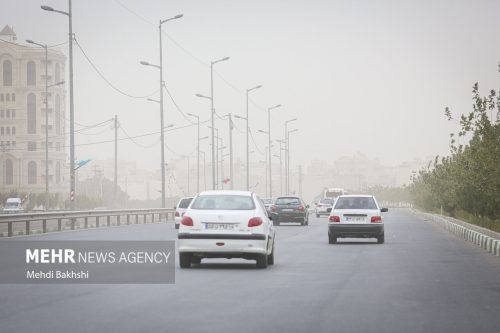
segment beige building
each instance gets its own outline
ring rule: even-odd
[[[11,190],[27,192],[45,192],[45,173],[46,163],[45,156],[46,126],[48,126],[49,176],[49,189],[51,193],[60,192],[64,193],[68,191],[68,172],[66,151],[65,90],[64,85],[51,86],[48,90],[48,96],[45,95],[45,50],[41,47],[20,45],[12,28],[6,25],[0,32],[0,192],[7,192]],[[48,71],[47,78],[49,86],[65,80],[65,55],[59,51],[49,48],[48,53]],[[45,107],[45,100],[47,96],[48,108]],[[48,123],[46,123],[46,113],[48,113]]]

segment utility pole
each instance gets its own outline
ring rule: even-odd
[[[45,110],[45,210],[48,211],[50,203],[49,196],[49,134],[49,127],[48,104],[48,88],[54,86],[63,85],[64,81],[54,83],[50,85],[48,83],[48,48],[47,44],[42,44],[35,42],[32,40],[26,40],[27,43],[33,44],[44,48],[45,52],[45,96],[44,100]]]
[[[200,188],[200,125],[199,116],[197,120],[198,123],[197,130],[198,143],[197,144],[197,193],[201,192],[200,191],[199,186]]]
[[[118,142],[118,124],[117,115],[115,115],[114,119],[115,139],[115,146],[114,165],[114,191],[115,199],[116,201],[116,196],[118,192]]]
[[[218,183],[220,183],[220,188],[223,189],[224,189],[224,181],[223,183],[224,177],[223,164],[224,158],[223,149],[227,148],[224,145],[223,147],[223,142],[222,137],[219,138],[220,142],[220,146],[218,143],[218,157],[219,155],[220,154],[220,181],[218,178]],[[220,149],[220,153],[219,152]]]
[[[289,120],[285,121],[285,190],[285,194],[289,194],[289,153],[288,134],[288,123],[292,122],[297,120],[297,118],[294,118]]]
[[[266,198],[269,197],[268,194],[268,174],[269,176],[268,172],[267,167],[268,169],[268,159],[267,161],[268,157],[267,150],[268,149],[266,146],[265,151],[265,159],[266,173],[265,171],[266,177]]]
[[[233,190],[234,188],[234,184],[233,165],[233,148],[232,135],[233,125],[232,120],[231,113],[229,113],[229,145],[230,153],[229,151],[230,163],[230,189]]]
[[[49,6],[41,6],[41,9],[61,14],[68,16],[69,22],[69,85],[70,93],[69,100],[70,108],[70,175],[70,210],[74,210],[75,206],[75,171],[75,153],[74,130],[74,104],[73,81],[73,38],[74,40],[72,25],[72,1],[68,0],[68,12],[57,10]]]
[[[239,118],[246,120],[246,190],[250,192],[249,167],[249,153],[250,155],[249,148],[249,92],[262,87],[262,85],[259,85],[252,88],[246,89],[246,118],[240,117]],[[239,116],[234,116],[237,117]]]
[[[214,134],[215,128],[214,117],[215,113],[214,100],[214,91],[213,70],[213,66],[219,62],[226,61],[230,59],[229,57],[225,57],[215,61],[211,61],[210,71],[211,83],[211,93],[210,97],[211,103],[211,122],[212,134],[211,132],[212,140],[212,189],[216,189],[216,171],[215,167],[218,163],[216,159],[215,152],[215,142]]]
[[[282,153],[283,149],[282,146],[283,140],[277,140],[277,141],[279,144],[279,150],[280,168],[280,194],[282,197],[283,193],[283,176],[282,167],[283,169],[282,162]]]
[[[164,118],[163,95],[163,89],[165,85],[163,78],[163,73],[162,38],[162,24],[163,24],[169,21],[178,19],[183,17],[183,14],[180,14],[173,17],[163,20],[159,20],[158,30],[159,34],[159,65],[150,64],[149,62],[142,61],[140,62],[142,65],[151,66],[159,69],[160,74],[159,79],[159,86],[160,98],[159,102],[160,106],[160,130],[161,152],[161,196],[162,208],[166,208],[165,189],[165,179],[166,175],[165,160],[165,154],[164,150],[165,146],[164,136]]]
[[[190,113],[188,113],[186,114],[197,119],[197,193],[201,192],[200,191],[200,117],[197,115]]]
[[[45,146],[45,187],[45,211],[47,211],[49,207],[49,169],[48,165],[49,161],[48,146],[48,49],[47,45],[44,45],[45,51]]]
[[[218,129],[216,129],[215,144],[216,155],[215,162],[215,166],[213,166],[213,167],[215,171],[215,189],[219,189],[219,178],[218,180],[219,174],[219,138]]]
[[[187,193],[189,197],[190,195],[190,158],[188,154],[187,159]]]
[[[294,132],[298,131],[298,129],[294,129],[294,130],[287,131],[286,141],[287,145],[287,191],[291,190],[290,189],[290,134]]]
[[[300,165],[298,166],[298,170],[299,176],[298,174],[299,182],[299,196],[302,197],[302,166]]]
[[[272,107],[268,108],[268,146],[269,152],[268,150],[269,170],[269,197],[272,198],[272,150],[271,129],[271,120],[270,113],[271,115],[271,110],[281,107],[281,103]]]
[[[206,183],[206,159],[205,152],[203,151],[200,152],[203,154],[203,169],[204,185],[204,190],[206,191],[207,188]]]

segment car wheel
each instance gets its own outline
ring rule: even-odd
[[[316,218],[320,218],[320,214],[316,214]]]
[[[268,255],[266,254],[258,254],[256,260],[256,267],[259,268],[267,268],[268,264]]]
[[[271,254],[267,256],[267,262],[269,265],[273,265],[274,263],[274,244],[272,248]]]
[[[203,258],[199,257],[194,257],[194,255],[191,259],[191,264],[201,264],[201,259]]]
[[[189,253],[179,253],[179,263],[181,268],[190,268],[191,264],[192,255]]]
[[[175,224],[175,229],[179,229],[180,224],[179,226],[179,224]]]
[[[379,244],[383,244],[385,239],[384,234],[382,234],[378,236],[377,239],[377,243]]]
[[[328,233],[330,234],[328,234],[329,244],[336,244],[337,242],[337,237],[333,234]]]
[[[280,222],[278,221],[273,221],[273,225],[275,226],[279,226],[280,224]]]

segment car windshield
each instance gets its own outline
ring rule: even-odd
[[[322,204],[328,204],[332,205],[334,201],[333,199],[321,199],[320,202]]]
[[[226,195],[206,195],[204,196],[200,196],[196,198],[191,207],[191,209],[212,210],[254,210],[255,206],[253,200],[250,196]]]
[[[6,202],[5,208],[15,208],[19,207],[19,203],[11,202],[7,203]]]
[[[191,202],[193,198],[184,198],[186,199],[182,199],[179,203],[178,208],[187,208]]]
[[[337,201],[334,210],[340,209],[377,209],[377,206],[373,197],[340,197]]]
[[[276,205],[300,205],[300,199],[298,198],[288,197],[284,197],[286,198],[278,198],[276,201]]]

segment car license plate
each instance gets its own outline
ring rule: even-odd
[[[361,222],[365,220],[365,218],[363,217],[345,217],[346,221],[351,222]]]
[[[234,224],[222,223],[206,223],[205,225],[205,229],[210,230],[233,230],[234,228]]]
[[[282,209],[283,212],[291,212],[295,210],[293,209],[288,208],[286,209]]]

